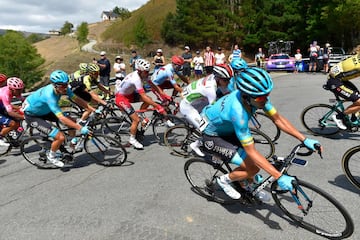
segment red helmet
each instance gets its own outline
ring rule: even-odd
[[[11,89],[13,90],[18,89],[23,89],[24,87],[23,81],[19,78],[15,77],[12,77],[7,79],[7,86]]]
[[[172,56],[171,60],[173,64],[180,65],[180,66],[184,64],[184,59],[182,57],[178,56],[174,55],[176,56]]]
[[[4,74],[0,73],[0,84],[6,82],[7,78],[8,77]]]

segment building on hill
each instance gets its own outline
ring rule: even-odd
[[[118,14],[117,14],[112,11],[103,11],[101,15],[102,20],[105,21],[110,21],[115,20],[119,17]]]
[[[57,30],[49,30],[49,34],[55,36],[59,36],[61,33],[61,31]]]

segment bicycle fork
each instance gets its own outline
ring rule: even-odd
[[[296,183],[294,183],[294,191],[290,191],[290,193],[292,197],[298,206],[298,209],[301,210],[305,217],[307,215],[309,211],[312,206],[312,202],[310,199],[300,186]],[[303,196],[307,203],[307,205],[308,206],[304,207],[300,200],[298,196],[299,193]]]

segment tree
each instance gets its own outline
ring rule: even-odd
[[[131,17],[131,13],[128,9],[124,8],[120,7],[122,8],[120,8],[116,6],[113,10],[114,13],[118,14],[121,19],[123,20],[127,19]]]
[[[67,21],[66,21],[60,31],[61,31],[61,35],[65,35],[71,33],[73,28],[74,28],[73,24]]]
[[[87,42],[88,41],[87,38],[89,31],[87,22],[82,22],[77,28],[77,39],[80,45]]]
[[[43,72],[39,67],[46,61],[37,53],[37,49],[31,45],[28,41],[21,33],[14,31],[8,30],[4,35],[0,36],[0,72],[4,73],[9,76],[16,76],[21,78],[24,82],[27,88],[32,86],[35,83],[41,81],[43,76]]]
[[[142,48],[145,45],[151,43],[151,42],[147,29],[145,21],[146,20],[142,17],[140,17],[133,30],[135,35],[135,44]]]

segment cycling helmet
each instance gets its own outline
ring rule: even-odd
[[[24,88],[24,84],[22,80],[20,78],[14,77],[12,77],[7,79],[7,85],[9,88],[10,89],[14,90],[18,89],[22,89]]]
[[[100,70],[99,66],[97,64],[93,63],[89,63],[87,66],[87,71],[88,73],[92,73],[99,72]]]
[[[180,66],[184,64],[184,59],[182,57],[178,56],[172,56],[171,60],[173,64],[180,65]]]
[[[233,71],[230,65],[226,64],[218,64],[220,65],[215,65],[213,68],[213,73],[215,77],[229,79],[233,76]]]
[[[7,78],[8,77],[4,74],[0,73],[0,84],[6,82]]]
[[[83,74],[87,72],[87,70],[88,64],[86,63],[80,63],[79,65],[79,69],[82,75]]]
[[[250,96],[254,97],[266,95],[270,93],[272,91],[273,87],[273,82],[269,74],[264,70],[260,68],[254,68],[247,68],[240,72],[235,77],[235,83],[237,88],[243,93]]]
[[[245,60],[241,58],[240,59],[236,59],[232,60],[230,64],[234,71],[240,71],[248,67],[248,66]]]
[[[137,61],[136,59],[135,66],[136,70],[141,71],[150,71],[150,63],[146,60],[142,59],[138,59]]]
[[[67,84],[69,80],[68,74],[61,70],[57,70],[53,71],[50,75],[50,81],[55,84]]]

